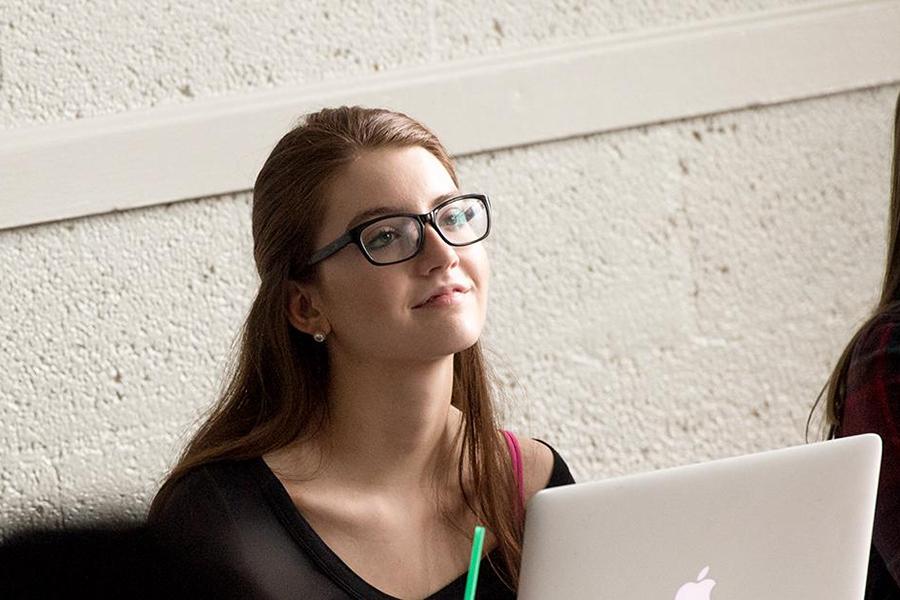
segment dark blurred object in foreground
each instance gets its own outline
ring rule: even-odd
[[[48,529],[20,532],[0,546],[0,599],[81,597],[102,598],[225,598],[239,597],[242,586],[227,574],[215,572],[192,563],[190,558],[165,549],[146,527],[103,524],[75,529],[55,530]]]

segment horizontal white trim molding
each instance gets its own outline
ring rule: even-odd
[[[434,129],[455,156],[834,93],[900,81],[900,0],[856,0],[775,11],[669,29],[621,35],[583,43],[387,73],[345,81],[198,100],[187,104],[0,132],[0,229],[248,190],[271,148],[302,114],[321,107],[345,104],[389,107],[409,113]]]

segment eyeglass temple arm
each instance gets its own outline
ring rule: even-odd
[[[306,265],[308,267],[327,258],[340,250],[345,246],[354,241],[353,233],[348,231],[343,235],[314,253],[307,262]]]

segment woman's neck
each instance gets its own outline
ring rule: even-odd
[[[461,427],[462,415],[451,403],[453,379],[453,355],[432,362],[397,365],[332,361],[328,394],[330,406],[328,424],[322,436],[320,447],[326,459],[323,465],[328,474],[356,487],[368,489],[390,489],[401,493],[433,486],[436,467],[452,457],[454,465],[459,453],[457,434]]]

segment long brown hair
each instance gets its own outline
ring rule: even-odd
[[[895,112],[893,140],[893,153],[891,175],[891,192],[888,231],[887,257],[880,298],[876,306],[867,320],[856,332],[843,351],[834,369],[811,410],[806,429],[807,439],[812,416],[824,393],[826,399],[826,411],[823,434],[826,440],[840,435],[841,417],[846,394],[846,387],[851,357],[857,345],[876,320],[888,314],[900,314],[900,182],[900,96],[898,96]]]
[[[449,155],[435,135],[422,124],[403,114],[381,109],[342,107],[309,114],[279,141],[258,174],[253,193],[252,226],[255,264],[260,278],[259,289],[240,334],[235,362],[220,398],[186,448],[151,504],[151,520],[166,500],[174,483],[191,470],[217,460],[254,458],[320,432],[328,423],[329,404],[326,392],[329,373],[328,357],[323,345],[294,329],[287,319],[289,281],[312,281],[317,270],[302,268],[315,249],[312,245],[324,209],[323,190],[331,179],[361,152],[375,148],[421,146],[438,158],[458,186],[457,174]],[[491,378],[479,343],[454,355],[451,402],[463,413],[462,454],[457,464],[458,481],[466,504],[497,539],[503,561],[501,574],[514,589],[521,555],[522,525],[517,492],[504,439],[499,434],[493,405]],[[470,484],[464,484],[464,471],[469,475]]]

